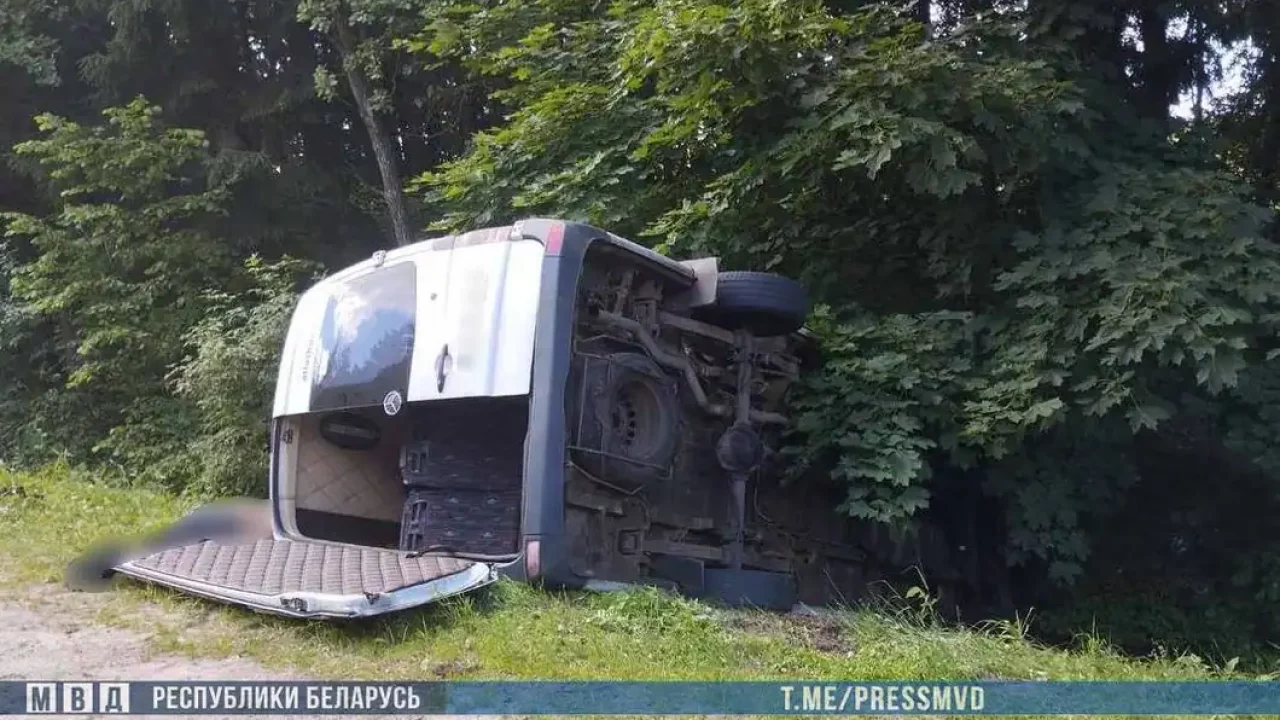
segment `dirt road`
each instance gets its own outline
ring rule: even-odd
[[[266,668],[247,658],[196,659],[153,651],[150,646],[151,632],[107,626],[94,619],[113,599],[110,593],[72,593],[52,584],[21,589],[0,589],[0,680],[301,680],[309,678],[294,672]],[[158,626],[166,618],[164,610],[154,605],[141,604],[135,609],[144,614],[143,623],[152,618]],[[234,715],[240,719],[266,716]]]
[[[283,677],[279,670],[267,670],[251,660],[240,658],[202,660],[155,654],[148,649],[148,633],[96,624],[93,619],[109,598],[109,594],[71,593],[55,586],[37,586],[18,591],[2,591],[0,597],[0,680],[100,680],[142,678],[163,680],[206,679],[303,679],[295,676]],[[153,607],[144,607],[142,611],[158,615],[163,611]]]

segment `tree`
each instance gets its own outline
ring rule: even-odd
[[[151,116],[158,125],[199,131],[208,144],[200,177],[223,188],[219,212],[202,218],[203,252],[220,253],[234,269],[256,254],[269,264],[285,255],[302,256],[330,267],[345,265],[384,245],[381,226],[386,215],[377,165],[359,113],[342,94],[318,96],[316,77],[339,65],[330,37],[299,21],[297,4],[246,0],[168,0],[152,3],[15,3],[0,21],[0,83],[7,100],[0,112],[0,141],[6,149],[37,136],[32,117],[46,111],[86,130],[102,121],[101,109],[126,104],[141,94],[161,108]],[[81,365],[77,334],[68,330],[69,318],[59,311],[41,312],[10,292],[10,275],[43,256],[30,234],[14,233],[6,239],[0,261],[0,363],[6,379],[0,401],[1,454],[8,461],[33,461],[64,452],[77,462],[103,458],[93,450],[119,422],[123,399],[95,392],[110,385],[66,387],[66,376]],[[462,150],[472,129],[487,122],[487,94],[454,65],[421,63],[390,47],[391,35],[365,38],[363,47],[391,59],[386,68],[374,62],[370,76],[380,119],[395,148],[396,160],[410,171],[421,171]],[[0,166],[0,210],[47,219],[65,204],[34,154],[10,155]],[[390,5],[363,8],[392,15],[360,15],[351,24],[361,36],[371,27],[400,26],[418,10]],[[167,388],[168,367],[158,362],[138,370],[137,387]],[[198,296],[209,288],[197,278],[182,277],[183,291]],[[165,443],[139,433],[136,449],[158,448]],[[255,293],[236,293],[247,303],[258,302]],[[113,448],[129,444],[117,430]],[[165,389],[156,396],[178,401]]]
[[[337,52],[337,59],[371,143],[382,183],[383,195],[390,227],[389,235],[396,245],[409,245],[413,237],[401,179],[399,154],[393,146],[392,135],[382,117],[389,107],[391,101],[388,89],[378,83],[386,78],[385,62],[387,54],[392,51],[386,34],[394,24],[395,15],[411,7],[411,3],[394,0],[305,0],[299,4],[299,18],[329,38]],[[334,92],[332,75],[322,68],[317,68],[316,83],[322,93],[331,96]]]
[[[36,118],[43,137],[17,145],[15,153],[38,162],[58,200],[48,216],[5,213],[9,240],[28,239],[37,255],[11,270],[12,300],[23,314],[48,320],[64,353],[55,367],[67,399],[80,398],[79,416],[31,414],[32,423],[55,421],[60,426],[39,428],[39,432],[61,438],[67,447],[81,447],[112,432],[118,439],[132,435],[180,434],[185,416],[170,400],[162,379],[182,356],[184,331],[206,314],[205,287],[235,285],[236,262],[209,231],[223,212],[233,178],[212,178],[207,172],[210,157],[206,140],[198,130],[163,128],[157,120],[159,109],[139,99],[124,107],[106,109],[107,124],[91,128],[50,114]],[[128,446],[156,457],[167,444],[139,442]]]

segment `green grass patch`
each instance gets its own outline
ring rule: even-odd
[[[1125,658],[1098,638],[1082,638],[1070,649],[1047,648],[1030,641],[1022,624],[1005,622],[969,629],[942,626],[925,610],[888,607],[850,610],[819,617],[723,610],[654,590],[615,594],[548,592],[514,582],[502,582],[488,590],[385,618],[359,622],[301,621],[267,616],[190,598],[120,580],[117,592],[98,620],[150,630],[159,649],[207,657],[238,655],[318,677],[371,679],[502,678],[577,679],[1030,679],[1204,679],[1251,676],[1212,668],[1195,656]],[[99,539],[159,528],[188,508],[187,503],[164,493],[101,487],[63,467],[27,474],[0,471],[0,569],[8,586],[59,580],[65,562]]]
[[[43,581],[60,581],[64,567],[79,552],[97,543],[114,537],[158,530],[192,508],[193,503],[160,491],[111,487],[94,482],[91,474],[55,464],[34,473],[16,473],[0,468],[0,584],[24,584]]]

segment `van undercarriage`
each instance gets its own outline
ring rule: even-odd
[[[812,487],[787,487],[779,443],[790,422],[784,411],[785,391],[799,376],[805,339],[791,332],[762,338],[723,314],[690,308],[687,289],[669,284],[606,247],[587,255],[580,289],[566,414],[571,423],[565,509],[575,574],[617,581],[655,583],[693,594],[768,605],[796,598],[770,579],[797,582],[801,600],[823,604],[848,592],[838,578],[851,573],[843,565],[858,558],[847,527],[831,510],[839,501],[838,488],[829,495]]]

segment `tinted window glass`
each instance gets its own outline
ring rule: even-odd
[[[391,392],[399,392],[401,399],[406,395],[412,354],[416,311],[416,274],[414,264],[405,262],[380,269],[341,284],[332,291],[326,307],[320,331],[321,356],[314,377],[311,404],[312,411],[380,405]]]

